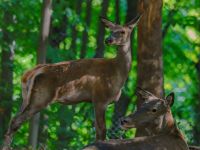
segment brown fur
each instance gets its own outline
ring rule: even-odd
[[[8,130],[5,137],[4,145],[10,145],[12,136],[15,131],[20,127],[23,122],[48,105],[52,103],[58,102],[64,104],[74,104],[82,102],[94,102],[94,107],[96,119],[95,121],[96,133],[96,140],[104,140],[106,136],[105,115],[105,111],[108,104],[119,99],[121,93],[121,89],[123,85],[127,78],[131,65],[131,58],[130,35],[134,26],[135,26],[138,21],[140,17],[139,16],[131,23],[124,26],[117,25],[103,18],[102,17],[102,22],[112,30],[112,39],[109,37],[106,43],[112,45],[117,45],[118,49],[117,56],[112,59],[98,58],[100,59],[84,59],[64,62],[53,64],[39,65],[24,74],[22,78],[22,88],[23,102],[20,113],[12,119]],[[121,34],[122,29],[125,33]]]
[[[144,130],[149,129],[149,125],[155,124],[155,120],[160,117],[162,116],[162,123],[159,128],[158,126],[156,131],[148,131],[151,136],[137,137],[133,139],[127,140],[110,140],[106,142],[97,142],[83,149],[84,150],[188,150],[188,147],[186,142],[182,134],[174,122],[173,117],[169,117],[171,116],[170,106],[174,105],[173,104],[174,95],[170,94],[165,100],[157,98],[157,97],[150,93],[146,91],[139,89],[139,94],[141,94],[145,101],[144,102],[138,110],[134,113],[122,119],[121,122],[122,127],[126,129],[134,127],[139,128],[137,127],[142,127]]]

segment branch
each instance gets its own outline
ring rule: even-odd
[[[169,18],[168,21],[164,27],[162,31],[162,39],[164,39],[166,35],[166,33],[167,33],[169,28],[172,24],[174,22],[174,18],[173,18],[177,12],[177,9],[174,9],[170,10],[170,12],[168,14],[167,18]]]

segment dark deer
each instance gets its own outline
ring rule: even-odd
[[[109,45],[118,45],[117,55],[115,58],[109,59],[102,58],[96,59],[85,59],[63,62],[55,64],[49,64],[39,65],[24,74],[22,78],[22,87],[23,103],[20,112],[11,120],[10,125],[6,134],[4,142],[5,148],[10,146],[12,137],[15,131],[21,126],[23,122],[30,118],[46,106],[56,102],[64,104],[74,104],[82,102],[93,102],[95,113],[96,140],[104,140],[106,136],[105,111],[108,104],[119,99],[122,87],[127,78],[131,65],[132,60],[131,55],[131,32],[136,25],[140,18],[140,14],[136,18],[123,26],[115,24],[102,17],[101,20],[111,31],[111,35],[104,41]]]
[[[138,92],[144,99],[144,101],[140,108],[139,108],[132,114],[128,116],[121,119],[121,124],[122,128],[127,129],[132,128],[136,128],[140,127],[147,131],[152,124],[156,125],[161,116],[163,118],[162,122],[157,127],[156,132],[152,133],[148,133],[152,136],[137,137],[133,139],[125,140],[112,140],[103,142],[98,142],[85,148],[84,150],[188,150],[187,144],[183,136],[180,131],[177,127],[173,119],[168,117],[167,113],[172,112],[170,108],[174,102],[174,93],[169,94],[165,99],[162,99],[157,97],[151,93],[145,90],[139,89]]]

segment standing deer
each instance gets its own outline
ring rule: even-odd
[[[148,128],[150,128],[152,124],[156,125],[160,117],[163,118],[162,122],[157,127],[156,132],[152,133],[148,133],[152,136],[137,137],[133,139],[125,140],[119,140],[101,141],[93,144],[83,149],[86,150],[188,150],[187,144],[183,136],[180,131],[177,127],[173,119],[173,117],[169,118],[168,113],[172,113],[170,108],[174,102],[174,93],[169,94],[165,99],[161,99],[149,92],[138,88],[138,92],[144,99],[144,103],[132,114],[128,116],[121,119],[121,124],[122,128],[126,129],[133,128],[137,128],[139,127],[149,131]]]
[[[133,29],[137,24],[141,16],[142,15],[138,15],[133,20],[123,26],[115,24],[102,17],[101,20],[107,28],[108,27],[112,32],[110,36],[105,40],[106,44],[118,46],[117,55],[115,58],[109,59],[102,58],[96,59],[83,59],[52,64],[47,64],[39,65],[24,74],[22,78],[22,89],[23,103],[20,112],[11,120],[10,125],[6,134],[4,142],[5,148],[10,146],[12,137],[14,133],[22,124],[26,120],[30,118],[35,114],[48,105],[56,102],[64,104],[74,104],[82,102],[93,102],[95,113],[96,140],[104,140],[106,136],[105,113],[107,105],[113,101],[118,101],[121,94],[121,89],[126,80],[131,67],[132,58],[131,57],[131,33]]]

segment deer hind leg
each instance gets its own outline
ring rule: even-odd
[[[4,141],[4,146],[10,146],[12,139],[12,137],[15,131],[17,131],[21,125],[26,119],[27,113],[29,112],[25,111],[22,113],[20,113],[15,116],[10,122],[9,127],[6,133]]]
[[[10,122],[9,127],[6,133],[4,141],[4,147],[10,147],[11,141],[12,143],[12,137],[15,132],[19,129],[24,122],[30,118],[41,109],[27,109],[23,112],[21,112],[14,117]],[[2,148],[4,149],[6,150],[6,148]]]
[[[38,87],[39,90],[34,90],[31,96],[30,103],[22,110],[11,120],[9,127],[5,136],[4,145],[6,146],[10,146],[13,134],[19,129],[24,122],[30,118],[35,114],[48,105],[51,100],[53,96],[50,94],[48,93],[53,93],[49,90],[51,89],[41,89]]]

